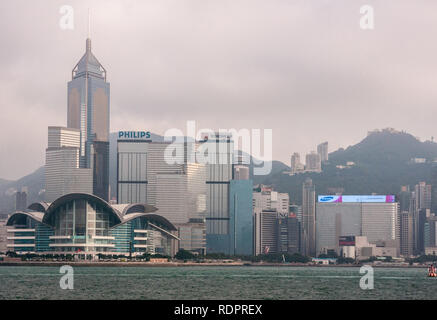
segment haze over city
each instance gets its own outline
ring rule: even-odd
[[[371,129],[389,127],[405,130],[426,140],[436,135],[435,124],[437,94],[435,86],[437,44],[432,41],[437,24],[435,17],[437,3],[426,1],[367,1],[375,10],[375,29],[364,31],[359,26],[361,1],[238,1],[92,1],[68,1],[74,9],[74,31],[62,30],[59,25],[61,1],[37,2],[21,0],[0,3],[0,25],[5,32],[0,33],[2,48],[0,55],[0,85],[3,89],[0,98],[2,109],[0,178],[16,179],[44,165],[44,151],[47,144],[47,126],[66,124],[67,82],[71,80],[71,69],[84,52],[87,33],[88,7],[92,12],[91,37],[93,41],[93,51],[108,71],[108,79],[111,83],[111,131],[141,129],[161,134],[172,127],[185,131],[186,120],[195,120],[198,128],[273,129],[273,159],[289,164],[291,153],[314,151],[318,143],[329,140],[330,151],[359,142]]]

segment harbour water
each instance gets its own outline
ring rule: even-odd
[[[271,299],[275,300],[292,299],[437,299],[437,278],[427,278],[425,268],[374,268],[374,289],[364,290],[360,288],[360,280],[361,276],[359,267],[252,267],[244,266],[214,267],[210,266],[176,267],[74,267],[74,290],[61,289],[59,284],[62,276],[59,267],[49,266],[0,266],[0,299],[171,299],[218,299],[222,300],[239,299]]]

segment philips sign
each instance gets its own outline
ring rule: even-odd
[[[150,139],[151,137],[151,133],[148,131],[119,131],[118,134],[118,139]]]

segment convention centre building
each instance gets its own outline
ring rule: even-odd
[[[25,210],[17,211],[10,215],[6,223],[7,231],[7,249],[16,253],[71,254],[87,259],[94,258],[100,254],[109,255],[141,255],[145,253],[173,256],[178,249],[179,243],[176,227],[165,218],[155,213],[156,207],[141,203],[129,204],[112,204],[94,195],[83,193],[72,193],[61,196],[51,203],[41,202],[32,204]]]

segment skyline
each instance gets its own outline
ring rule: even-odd
[[[368,2],[376,7],[375,31],[359,30],[359,2],[340,2],[336,4],[306,4],[300,0],[291,5],[282,2],[271,5],[259,0],[249,7],[242,4],[196,4],[191,6],[170,1],[157,4],[132,1],[128,6],[119,1],[105,2],[105,11],[101,10],[103,1],[94,2],[92,28],[93,50],[108,70],[108,81],[112,82],[111,113],[111,131],[146,129],[159,135],[171,128],[185,129],[185,121],[195,120],[200,128],[248,128],[273,129],[273,159],[289,164],[291,153],[298,152],[302,155],[316,149],[318,143],[328,140],[331,151],[359,142],[368,131],[388,127],[406,131],[427,140],[436,133],[433,127],[434,104],[437,99],[432,80],[437,68],[433,58],[437,46],[429,41],[435,21],[432,13],[437,4],[425,3],[419,11],[417,4],[396,1],[396,10],[387,3]],[[0,130],[0,140],[8,155],[0,159],[0,178],[14,180],[32,172],[44,164],[47,126],[67,123],[67,96],[65,87],[70,78],[73,65],[82,56],[87,32],[88,8],[84,1],[71,1],[75,10],[75,31],[64,31],[59,28],[59,8],[63,3],[21,5],[23,1],[0,4],[3,27],[12,31],[0,34],[0,40],[8,49],[0,53],[3,72],[0,76],[0,83],[5,90],[0,100],[5,121]],[[244,20],[237,27],[232,23],[237,16]],[[36,10],[40,21],[31,20]],[[17,127],[27,134],[16,135]],[[201,45],[207,38],[210,42],[208,47]],[[408,39],[410,45],[404,46],[404,39]],[[415,59],[420,50],[422,59]],[[351,104],[358,111],[355,116]],[[263,26],[256,25],[260,18]]]

